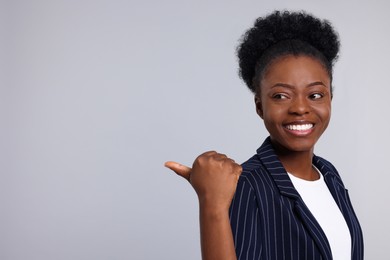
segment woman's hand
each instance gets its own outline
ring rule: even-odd
[[[194,162],[192,169],[188,167],[175,162],[166,162],[164,165],[189,181],[195,190],[199,199],[202,258],[204,260],[236,260],[236,256],[228,211],[237,186],[238,179],[242,171],[242,167],[226,156],[213,151],[209,151],[198,156]]]
[[[228,210],[229,208],[236,189],[239,177],[242,171],[242,167],[224,154],[220,154],[214,151],[209,151],[198,156],[193,163],[192,169],[188,167],[175,162],[166,162],[165,166],[169,168],[179,175],[183,177],[189,181],[195,190],[198,196],[200,205],[202,207],[212,208],[215,210]]]

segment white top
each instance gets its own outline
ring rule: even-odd
[[[334,260],[342,260],[351,259],[351,236],[346,222],[342,214],[330,192],[324,180],[322,175],[318,170],[321,179],[313,181],[309,181],[298,178],[289,173],[288,174],[294,186],[309,209],[320,225],[326,236],[329,242]]]

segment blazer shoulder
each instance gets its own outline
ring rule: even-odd
[[[319,156],[314,156],[313,161],[314,165],[318,168],[326,179],[330,177],[336,179],[339,184],[344,187],[344,184],[340,175],[336,168],[332,163],[325,159]]]
[[[257,168],[261,167],[261,162],[257,155],[258,154],[255,154],[241,165],[243,169],[243,173],[244,171],[248,172],[252,171]]]
[[[265,167],[262,163],[258,155],[256,154],[255,154],[241,165],[243,170],[239,180],[247,182],[252,186],[257,182],[260,181],[264,181],[264,179],[269,179],[270,177]]]
[[[322,157],[315,155],[313,159],[313,164],[324,174],[326,174],[328,172],[340,177],[338,172],[336,168],[331,162],[327,160]]]

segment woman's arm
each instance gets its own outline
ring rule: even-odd
[[[237,184],[242,168],[231,159],[222,154],[211,151],[200,155],[194,162],[192,169],[174,162],[168,162],[164,165],[189,181],[197,193],[199,201],[200,217],[200,228],[201,238],[202,260],[235,260],[236,256],[229,218],[229,209]]]
[[[234,246],[232,232],[230,224],[228,211],[206,206],[200,206],[200,227],[201,239],[202,259],[207,260],[221,259],[222,260],[236,260],[236,254]]]

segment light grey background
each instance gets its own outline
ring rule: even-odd
[[[249,158],[267,135],[255,111],[252,96],[238,77],[235,48],[241,35],[257,17],[276,9],[306,10],[320,17],[330,19],[340,33],[342,44],[341,55],[335,70],[333,110],[331,125],[317,146],[316,153],[332,161],[342,175],[364,230],[367,259],[385,259],[388,255],[388,244],[390,240],[388,184],[390,180],[387,163],[389,158],[389,85],[390,7],[387,1],[189,1],[174,0],[162,1],[87,1],[12,0],[0,2],[0,113],[1,117],[0,140],[0,260],[91,259],[200,259],[197,199],[195,193],[186,182],[163,167],[164,161],[173,159],[189,165],[200,152],[212,149],[225,153],[240,162]]]

